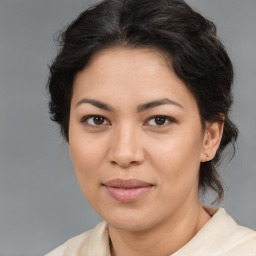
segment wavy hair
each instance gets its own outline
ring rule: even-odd
[[[209,188],[217,193],[215,202],[220,202],[224,193],[223,186],[217,168],[221,160],[224,149],[231,145],[235,153],[235,144],[238,134],[238,130],[230,118],[230,109],[233,101],[232,92],[233,70],[231,61],[223,45],[217,37],[215,25],[189,6],[183,0],[105,0],[81,13],[74,21],[61,32],[59,39],[60,48],[58,54],[51,65],[48,86],[50,97],[49,107],[52,120],[58,123],[64,137],[68,142],[69,117],[73,83],[76,74],[87,66],[92,57],[97,53],[108,48],[118,47],[139,48],[153,48],[166,54],[177,76],[181,79],[196,98],[199,108],[202,124],[206,122],[224,122],[224,130],[221,142],[215,157],[211,161],[200,163],[199,188],[204,192]]]

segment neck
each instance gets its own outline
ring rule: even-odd
[[[109,231],[111,239],[111,256],[128,256],[132,255],[137,256],[170,255],[177,251],[192,239],[195,235],[211,217],[208,214],[198,202],[193,208],[183,207],[176,212],[175,216],[154,227],[144,231],[134,232],[118,229],[110,225],[109,227]]]

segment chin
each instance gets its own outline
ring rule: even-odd
[[[122,230],[128,232],[142,232],[146,230],[150,229],[150,227],[152,226],[147,223],[139,222],[135,222],[130,220],[128,223],[128,221],[124,222],[115,221],[113,222],[108,222],[108,224],[116,229]]]
[[[142,211],[131,211],[127,209],[123,211],[118,213],[114,213],[108,216],[103,216],[103,217],[107,222],[109,225],[117,229],[125,231],[134,232],[139,232],[147,230],[151,228],[156,225],[157,225],[158,220],[151,215],[153,214],[147,214]]]

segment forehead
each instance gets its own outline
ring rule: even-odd
[[[77,75],[74,82],[73,98],[77,101],[83,96],[97,98],[105,101],[122,104],[128,100],[138,104],[158,98],[164,98],[168,97],[176,101],[180,101],[182,105],[184,104],[190,107],[195,104],[195,99],[182,81],[176,75],[163,53],[150,49],[136,49],[118,48],[103,51],[94,56],[86,67],[80,72]]]
[[[119,47],[117,48],[112,48],[101,51],[95,54],[91,59],[86,67],[79,73],[86,72],[88,76],[93,72],[97,72],[98,76],[94,76],[95,79],[101,75],[105,78],[114,78],[119,79],[132,73],[136,76],[137,80],[139,77],[141,79],[147,75],[153,76],[160,72],[160,68],[163,72],[172,69],[171,64],[168,64],[167,56],[163,53],[154,49],[140,48],[127,48]]]

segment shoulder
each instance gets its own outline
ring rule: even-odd
[[[211,221],[208,226],[211,228],[211,232],[213,236],[215,246],[220,249],[221,255],[228,256],[239,256],[243,255],[250,256],[256,256],[256,231],[243,226],[237,224],[233,218],[221,207],[213,216]]]
[[[203,255],[212,256],[256,256],[256,231],[242,226],[238,225],[228,213],[222,208],[217,209],[206,207],[204,207],[206,210],[212,217],[194,237],[183,247],[177,252],[172,255],[175,256],[190,256],[192,252],[194,256],[205,256]]]
[[[212,235],[212,243],[217,249],[220,253],[220,255],[227,256],[239,256],[243,255],[250,256],[256,256],[256,231],[243,226],[237,224],[231,216],[221,207],[213,216],[211,221],[209,222],[208,231],[207,233]]]
[[[256,234],[254,237],[243,242],[239,243],[234,247],[226,252],[223,256],[239,256],[243,255],[248,256],[256,256]]]
[[[44,256],[66,256],[91,255],[95,255],[91,253],[89,252],[97,249],[97,254],[100,255],[99,252],[102,251],[105,256],[105,252],[109,250],[108,239],[108,231],[106,222],[103,221],[96,226],[94,228],[83,233],[70,239],[63,244]]]
[[[241,226],[235,223],[231,229],[230,229],[228,241],[229,241],[230,246],[224,254],[224,256],[239,256],[243,255],[250,256],[256,256],[256,231],[253,230],[246,227]]]

